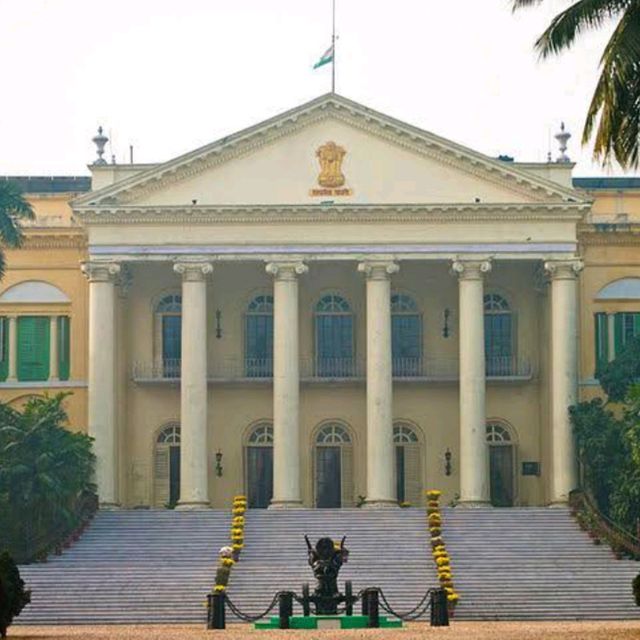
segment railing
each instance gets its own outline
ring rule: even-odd
[[[605,539],[616,554],[623,552],[636,560],[640,559],[640,539],[618,525],[600,511],[591,497],[585,492],[576,490],[570,494],[570,506],[581,524],[588,529],[592,536]]]
[[[413,380],[454,381],[459,380],[459,362],[458,358],[440,357],[424,358],[420,357],[392,358],[392,371],[394,379],[409,381]],[[300,359],[300,378],[305,381],[364,379],[366,375],[366,360],[349,357],[316,357]],[[210,381],[257,380],[270,380],[273,376],[273,360],[269,358],[223,358],[214,360],[209,366],[208,377]],[[181,374],[181,361],[177,359],[167,359],[163,361],[135,363],[132,369],[133,380],[149,382],[178,382]],[[532,369],[528,360],[515,358],[488,358],[486,362],[486,375],[489,380],[511,379],[529,379],[532,375]]]

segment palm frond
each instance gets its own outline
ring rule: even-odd
[[[545,58],[569,48],[573,45],[577,37],[584,32],[602,27],[606,22],[617,17],[637,0],[579,0],[570,7],[556,16],[546,30],[535,43],[535,48],[539,51],[541,58]]]

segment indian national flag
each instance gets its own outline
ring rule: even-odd
[[[320,67],[333,61],[334,57],[334,45],[332,44],[325,52],[321,57],[317,63],[313,67],[314,70]]]

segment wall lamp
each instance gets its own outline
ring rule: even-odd
[[[448,447],[444,455],[445,459],[445,474],[446,476],[450,476],[452,472],[452,463],[451,465],[452,454],[449,448]]]
[[[445,308],[443,314],[443,325],[442,334],[444,338],[448,338],[450,335],[450,329],[449,324],[450,320],[451,312],[449,308]]]
[[[215,455],[216,466],[215,467],[216,474],[218,477],[222,477],[223,473],[223,469],[222,464],[223,455],[220,449],[219,448]]]
[[[218,308],[215,312],[216,325],[215,330],[215,335],[218,340],[222,337],[221,318],[221,312]]]

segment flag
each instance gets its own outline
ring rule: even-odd
[[[317,63],[313,67],[314,70],[320,67],[333,61],[334,57],[334,45],[332,44],[325,52],[321,57]]]

